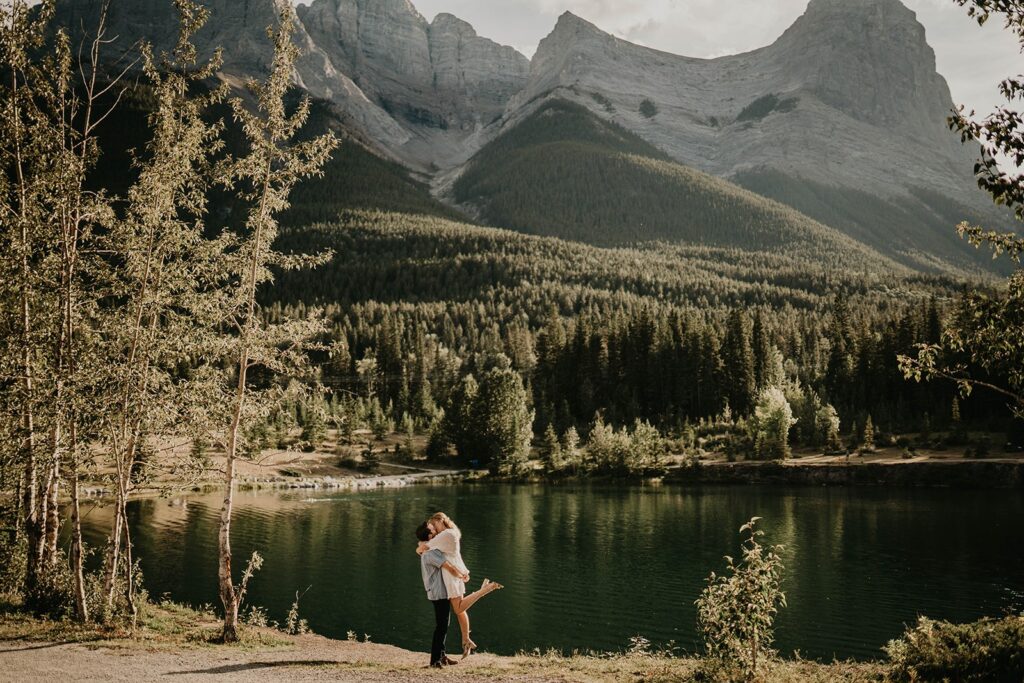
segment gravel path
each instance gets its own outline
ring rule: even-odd
[[[18,641],[0,641],[0,681],[22,682],[41,681],[176,681],[298,681],[315,680],[384,682],[434,680],[534,682],[564,680],[560,675],[539,671],[514,659],[481,654],[441,671],[424,667],[429,656],[386,645],[331,640],[317,636],[302,636],[288,646],[255,650],[209,646],[147,649],[140,645],[33,643]]]

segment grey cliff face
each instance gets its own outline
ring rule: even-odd
[[[239,86],[249,77],[257,77],[267,72],[273,60],[273,49],[266,30],[278,24],[281,11],[296,12],[289,0],[208,0],[202,4],[209,10],[209,20],[194,38],[201,58],[209,58],[217,48],[223,49],[223,77]],[[334,101],[373,139],[400,144],[409,138],[408,133],[368,99],[345,73],[335,68],[326,54],[315,45],[300,21],[296,21],[294,39],[300,50],[294,76],[296,83],[314,95]],[[150,42],[157,53],[172,50],[177,40],[177,14],[169,0],[132,0],[111,3],[107,21],[107,36],[117,39],[105,49],[107,57],[113,59],[125,53],[136,54],[138,41]],[[101,0],[57,0],[56,22],[77,34],[83,26],[90,32],[100,17]]]
[[[927,187],[976,205],[977,196],[970,178],[972,155],[949,132],[944,119],[953,106],[947,84],[935,71],[935,57],[914,14],[898,0],[812,0],[805,14],[772,45],[747,53],[708,60],[673,55],[625,42],[566,12],[551,33],[541,42],[531,64],[530,81],[507,107],[504,125],[512,125],[547,96],[570,98],[636,132],[680,162],[726,178],[750,170],[775,170],[791,176],[888,197],[904,195],[912,187]],[[655,106],[653,117],[640,112],[645,99]]]
[[[936,114],[948,111],[952,101],[947,84],[936,72],[935,54],[926,41],[925,30],[911,11],[898,0],[812,0],[806,12],[771,48],[771,56],[785,65],[793,78],[827,104],[859,120],[924,138],[949,131]]]
[[[456,101],[464,101],[475,122],[487,124],[502,113],[511,98],[526,85],[529,69],[529,61],[514,49],[478,36],[472,26],[450,14],[438,14],[430,26],[429,39],[431,60],[434,67],[434,84],[438,93],[445,93]]]
[[[211,13],[208,21],[194,39],[202,57],[209,57],[217,47],[224,47],[224,71],[255,74],[268,68],[272,61],[273,49],[266,35],[266,28],[277,24],[280,11],[293,11],[287,0],[264,0],[240,2],[229,0],[212,0],[203,3]],[[143,40],[152,44],[156,52],[172,50],[177,38],[177,15],[171,2],[164,0],[132,0],[128,2],[111,2],[107,19],[107,36],[117,39],[108,47],[108,55],[134,50],[137,41]],[[93,27],[98,21],[102,0],[57,0],[56,22],[76,32],[80,26]],[[302,42],[305,34],[299,25],[297,41]]]
[[[265,29],[276,24],[281,10],[297,15],[295,41],[302,51],[295,70],[295,82],[313,95],[333,101],[373,140],[399,158],[415,165],[428,165],[438,143],[459,148],[467,138],[502,114],[511,96],[526,84],[530,61],[514,50],[476,35],[471,26],[450,15],[439,15],[432,24],[425,20],[408,0],[319,0],[295,10],[289,0],[207,0],[211,18],[195,39],[201,55],[210,56],[217,47],[223,48],[224,75],[235,83],[266,72],[272,62],[272,48]],[[157,50],[171,50],[176,39],[177,18],[170,0],[133,0],[113,3],[108,19],[109,35],[121,37],[107,54],[133,51],[137,40],[149,41]],[[57,22],[77,32],[79,26],[93,27],[99,15],[101,0],[58,0]]]
[[[478,36],[470,25],[450,15],[442,14],[429,24],[407,0],[315,0],[301,15],[306,31],[337,67],[349,74],[365,93],[405,126],[471,131],[488,122],[503,111],[511,96],[525,85],[529,66],[528,60],[514,50]]]

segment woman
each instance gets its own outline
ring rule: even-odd
[[[420,543],[416,551],[421,554],[434,549],[440,550],[449,562],[465,575],[465,579],[459,578],[449,572],[442,573],[451,606],[456,615],[462,635],[463,660],[478,647],[470,637],[470,627],[467,611],[477,600],[494,591],[504,587],[485,578],[480,589],[469,595],[465,595],[469,572],[461,556],[461,532],[455,523],[443,512],[438,512],[428,520],[428,524],[435,534],[429,541]]]

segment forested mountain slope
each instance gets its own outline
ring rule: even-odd
[[[306,304],[344,303],[368,300],[422,302],[492,298],[495,291],[519,291],[528,309],[534,292],[552,288],[571,290],[586,299],[644,299],[673,306],[688,305],[707,307],[761,306],[814,309],[841,292],[869,298],[882,309],[892,302],[953,293],[958,283],[947,278],[879,270],[856,271],[820,263],[806,263],[800,254],[651,242],[631,247],[602,248],[554,238],[525,235],[513,231],[485,228],[436,217],[375,211],[344,211],[338,221],[286,230],[280,238],[283,248],[296,251],[316,251],[331,247],[337,255],[330,263],[315,270],[284,274],[267,294],[268,300]],[[537,313],[547,313],[546,303]]]
[[[453,186],[452,195],[458,204],[470,207],[487,223],[523,232],[560,237],[600,245],[617,245],[656,240],[713,247],[780,252],[816,263],[859,269],[902,270],[894,262],[831,228],[810,219],[792,209],[742,189],[726,181],[671,161],[664,153],[623,128],[603,120],[578,104],[553,99],[479,152]]]
[[[900,0],[812,0],[803,15],[770,45],[741,54],[702,59],[667,53],[624,41],[567,11],[539,46],[532,60],[529,84],[510,102],[503,125],[505,131],[529,114],[536,102],[555,97],[568,99],[644,138],[681,164],[724,178],[738,180],[743,186],[787,204],[916,269],[939,270],[945,267],[990,268],[993,263],[956,238],[954,228],[962,220],[979,220],[995,229],[1013,224],[976,185],[971,173],[978,146],[962,144],[945,123],[954,105],[920,21]]]

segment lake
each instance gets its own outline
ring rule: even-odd
[[[420,486],[364,492],[238,493],[232,532],[237,573],[253,549],[264,555],[265,565],[251,583],[248,603],[266,607],[271,618],[282,621],[297,591],[305,591],[299,611],[317,633],[343,639],[349,630],[373,640],[426,652],[434,620],[421,583],[413,532],[418,523],[437,509],[447,512],[463,529],[463,554],[475,588],[485,576],[504,583],[507,588],[482,600],[470,611],[474,638],[483,650],[509,655],[519,650],[621,650],[638,633],[659,645],[673,641],[685,651],[697,649],[694,604],[710,571],[724,569],[723,555],[739,555],[738,527],[751,516],[762,516],[766,543],[783,544],[787,606],[778,617],[776,646],[786,655],[798,649],[805,658],[876,658],[880,647],[920,615],[962,621],[1024,608],[1024,551],[1017,526],[1024,517],[1024,496],[1021,492],[831,488],[464,484],[453,486]],[[220,494],[133,501],[130,505],[133,538],[149,594],[195,605],[218,604],[216,588],[216,530]],[[85,518],[87,542],[102,545],[109,523],[109,507],[92,510]],[[453,619],[448,649],[458,650],[459,636]]]

